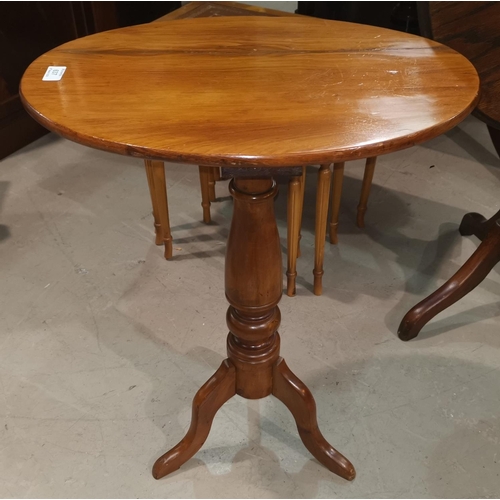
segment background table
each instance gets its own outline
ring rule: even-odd
[[[273,205],[277,190],[271,174],[284,166],[329,163],[376,155],[405,148],[433,137],[453,127],[471,111],[478,97],[478,77],[472,65],[462,56],[442,45],[414,36],[371,27],[301,18],[232,17],[174,21],[168,29],[161,23],[107,32],[70,42],[42,56],[29,67],[21,83],[22,98],[29,112],[47,128],[88,146],[142,158],[216,166],[240,167],[229,187],[234,200],[233,218],[227,246],[225,284],[228,307],[228,358],[195,396],[191,426],[184,440],[156,461],[153,472],[157,479],[177,469],[199,450],[208,435],[215,412],[235,393],[254,400],[272,394],[281,400],[294,415],[300,436],[311,453],[329,469],[347,479],[355,478],[354,466],[326,441],[317,426],[315,404],[309,389],[291,372],[279,354],[280,301],[282,292],[281,252]],[[41,81],[49,65],[68,67],[60,82]]]

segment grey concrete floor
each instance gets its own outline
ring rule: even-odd
[[[486,497],[500,496],[500,278],[497,269],[472,293],[431,322],[417,340],[405,344],[396,337],[397,327],[406,310],[450,277],[477,247],[475,239],[459,237],[457,227],[464,213],[475,210],[489,216],[499,208],[500,166],[483,124],[470,117],[462,126],[424,145],[379,158],[364,231],[354,225],[363,161],[347,164],[338,247],[326,244],[324,296],[312,295],[313,241],[316,168],[309,168],[297,297],[282,299],[282,352],[292,370],[308,384],[316,398],[321,429],[330,442],[353,461],[359,475],[351,484],[330,473],[310,456],[299,439],[291,416],[281,403],[271,398],[251,402],[235,397],[217,414],[210,437],[200,452],[176,473],[157,482],[149,472],[154,460],[182,437],[189,424],[191,400],[197,388],[215,371],[225,354],[224,250],[232,210],[224,181],[216,187],[223,201],[213,204],[214,224],[202,225],[198,173],[194,166],[167,165],[168,189],[175,258],[168,263],[153,242],[153,224],[145,173],[141,161],[92,150],[50,135],[0,162],[0,496],[19,497]],[[286,188],[275,203],[283,246],[286,242]]]

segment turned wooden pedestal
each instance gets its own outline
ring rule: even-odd
[[[191,427],[182,441],[158,460],[154,467],[154,477],[161,477],[180,467],[203,445],[216,411],[235,393],[247,398],[261,398],[272,394],[284,402],[294,416],[304,444],[321,463],[347,480],[355,475],[353,466],[327,443],[317,427],[315,403],[308,389],[293,375],[279,355],[279,302],[282,292],[282,261],[273,207],[276,188],[271,178],[287,166],[328,165],[397,151],[435,137],[459,123],[476,105],[479,82],[475,68],[461,55],[432,41],[381,28],[301,17],[230,17],[187,19],[136,26],[77,39],[38,58],[29,67],[21,82],[20,94],[27,111],[43,125],[69,139],[88,146],[138,158],[216,167],[253,169],[253,178],[236,173],[231,188],[234,199],[234,213],[227,250],[226,293],[230,306],[228,312],[228,358],[195,396]],[[60,81],[42,81],[49,65],[68,68]],[[321,170],[324,200],[328,198],[329,167]],[[323,269],[319,258],[314,264],[317,290]],[[152,178],[155,191],[165,180]],[[326,236],[322,228],[322,246]]]
[[[230,192],[234,199],[234,211],[227,248],[225,279],[226,296],[230,305],[227,312],[227,323],[229,330],[227,341],[227,357],[213,376],[203,385],[194,398],[191,425],[185,437],[174,447],[157,460],[153,468],[153,476],[158,479],[176,470],[199,450],[208,436],[213,419],[219,408],[229,399],[236,394],[249,399],[259,399],[272,394],[286,405],[295,418],[299,434],[304,444],[314,457],[331,471],[348,480],[355,479],[355,470],[351,463],[328,443],[319,430],[316,418],[316,406],[310,391],[290,370],[283,359],[279,356],[280,342],[278,331],[281,319],[278,304],[282,295],[282,270],[281,251],[273,204],[277,191],[276,183],[270,178],[236,178],[230,182]]]

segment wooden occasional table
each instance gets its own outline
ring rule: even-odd
[[[278,190],[271,176],[284,166],[329,163],[364,158],[403,149],[441,134],[460,122],[474,107],[478,93],[478,77],[472,65],[462,56],[437,42],[374,27],[297,17],[226,17],[174,21],[168,28],[163,22],[106,32],[73,41],[41,56],[25,71],[20,90],[26,109],[39,123],[71,140],[92,147],[140,158],[235,168],[235,178],[229,183],[235,206],[226,253],[225,292],[230,305],[227,314],[227,359],[195,395],[190,429],[181,442],[156,461],[152,472],[157,479],[175,470],[195,454],[204,443],[217,410],[236,393],[252,400],[273,394],[287,406],[295,418],[300,436],[308,450],[331,471],[352,481],[355,467],[326,441],[317,426],[315,402],[308,388],[293,374],[279,354],[280,301],[283,289],[281,252],[273,205]],[[41,81],[49,65],[67,67],[60,81]]]

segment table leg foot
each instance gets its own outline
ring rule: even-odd
[[[469,236],[473,235],[482,241],[500,218],[500,211],[488,220],[482,215],[478,213],[467,213],[463,218],[459,227],[459,231],[462,236]]]
[[[152,471],[154,479],[159,479],[178,469],[198,451],[207,439],[214,418],[220,407],[236,393],[236,386],[235,367],[226,359],[216,372],[199,390],[194,398],[192,406],[192,418],[190,427],[185,437],[175,446],[156,461]]]
[[[483,240],[477,249],[461,268],[443,285],[407,312],[400,324],[398,331],[398,335],[401,340],[407,341],[416,337],[424,326],[436,315],[456,302],[472,290],[484,280],[491,270],[500,260],[500,218],[487,220],[478,214],[471,213],[465,216],[460,227],[461,234],[475,234]],[[484,229],[488,229],[485,235]]]
[[[332,472],[347,480],[354,480],[356,473],[354,467],[346,458],[332,447],[326,440],[319,429],[316,416],[316,405],[312,394],[302,381],[293,374],[286,364],[283,358],[279,358],[274,366],[273,375],[273,390],[272,394],[285,404],[292,414],[296,422],[300,437],[306,447],[315,458]]]

